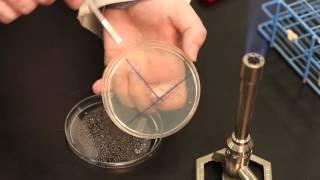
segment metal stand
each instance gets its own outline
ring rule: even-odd
[[[220,150],[197,159],[196,178],[198,180],[205,180],[205,174],[204,169],[206,164],[213,161],[222,163],[224,170],[222,177],[223,180],[256,180],[258,179],[250,169],[248,166],[250,161],[251,161],[263,166],[264,176],[264,180],[272,180],[272,176],[271,163],[252,154],[253,142],[250,136],[248,129],[249,120],[251,119],[253,110],[256,91],[256,85],[262,76],[262,72],[265,61],[261,55],[254,53],[249,53],[244,56],[241,68],[240,100],[237,120],[235,129],[230,138],[228,138],[226,148]]]

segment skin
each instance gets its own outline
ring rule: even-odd
[[[30,14],[33,10],[35,10],[38,5],[50,5],[55,2],[53,1],[55,0],[0,0],[0,22],[7,24],[11,23],[12,22],[22,15],[26,15]]]
[[[164,42],[181,48],[194,62],[197,58],[198,52],[206,37],[206,30],[200,19],[189,4],[182,0],[142,0],[128,8],[122,9],[105,8],[104,15],[125,41],[119,45],[115,44],[107,32],[104,32],[105,65],[111,64],[112,60],[131,45],[147,40],[155,40]],[[130,57],[130,61],[144,78],[158,96],[162,95],[176,83],[184,77],[184,66],[173,59],[170,55],[153,52],[149,52],[142,56]],[[156,100],[156,97],[139,77],[133,71],[126,63],[118,72],[115,76],[112,83],[112,89],[116,94],[121,102],[126,105],[132,107],[136,107],[143,112],[150,104]],[[26,15],[33,11],[39,5],[51,5],[55,0],[0,0],[0,22],[9,23],[13,21],[21,15]],[[157,104],[155,108],[162,110],[171,110],[180,108],[185,104],[187,97],[185,81]],[[78,9],[82,5],[82,0],[66,0],[67,5],[74,10]],[[95,82],[92,88],[95,94],[100,94],[103,87],[101,78]]]

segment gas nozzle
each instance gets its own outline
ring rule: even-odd
[[[240,76],[242,81],[245,83],[255,83],[260,80],[261,80],[263,72],[263,67],[265,63],[265,60],[263,56],[259,54],[255,53],[247,53],[249,54],[245,54],[245,55],[243,58],[240,71],[242,71],[241,72]]]

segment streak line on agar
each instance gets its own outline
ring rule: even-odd
[[[142,114],[148,111],[149,110],[156,104],[160,101],[166,96],[169,94],[182,83],[187,80],[187,79],[191,77],[191,75],[186,76],[184,79],[181,80],[169,89],[168,90],[168,91],[161,96],[149,106],[144,110],[140,112],[131,119],[129,121],[128,120],[126,124],[128,124],[132,122]]]
[[[157,94],[156,94],[148,83],[138,71],[130,62],[127,58],[126,60],[127,62],[132,69],[144,83],[155,97],[156,97],[158,101],[159,97]]]

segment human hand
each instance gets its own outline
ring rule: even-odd
[[[155,40],[164,42],[179,47],[195,61],[199,50],[203,43],[206,37],[206,30],[201,21],[190,5],[182,0],[147,0],[138,2],[134,5],[126,9],[107,9],[104,14],[123,39],[123,42],[119,45],[116,44],[106,31],[104,32],[105,64],[109,64],[111,60],[132,45],[147,40]],[[161,54],[148,53],[152,56],[152,62],[157,62],[153,59],[158,59],[157,63],[150,65],[146,57],[139,57],[131,61],[150,85],[153,91],[160,95],[169,89],[177,82],[183,78],[185,70],[183,64],[170,60],[170,57],[165,57]],[[154,102],[154,95],[151,94],[149,89],[144,84],[130,68],[125,68],[115,80],[113,89],[122,103],[130,107],[136,107],[141,111]],[[185,104],[187,96],[186,84],[183,82],[173,91],[158,103],[155,107],[161,110],[172,110],[180,108]],[[93,86],[93,89],[96,94],[100,94],[102,90],[102,80],[97,80]]]
[[[35,10],[38,5],[46,5],[46,6],[50,5],[56,1],[54,0],[0,0],[0,23],[2,23],[9,24],[22,15],[26,15],[30,14],[33,10]],[[80,6],[83,0],[66,0],[66,2],[70,7],[74,9],[78,9]]]

